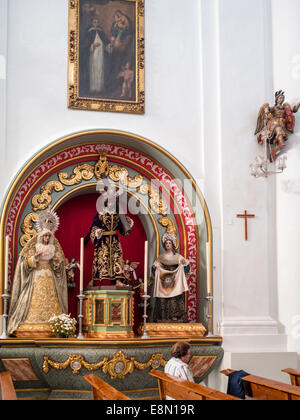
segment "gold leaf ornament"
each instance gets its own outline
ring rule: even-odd
[[[63,370],[69,367],[71,367],[73,374],[78,374],[82,367],[83,367],[90,371],[94,371],[99,369],[107,362],[108,358],[106,357],[101,361],[97,363],[87,363],[82,355],[70,355],[65,362],[55,362],[50,360],[48,356],[44,356],[43,369],[44,373],[49,373],[49,366],[57,370]]]
[[[167,228],[166,231],[166,233],[170,233],[177,237],[177,230],[175,225],[173,221],[168,217],[164,216],[159,219],[158,220],[161,225]],[[178,249],[179,245],[178,240],[176,237],[175,244],[175,248]]]
[[[101,153],[98,161],[95,166],[95,174],[98,180],[102,179],[104,177],[102,176],[107,177],[109,173],[109,166],[106,153]]]
[[[134,363],[132,359],[128,360],[126,356],[120,350],[109,362],[105,363],[105,364],[102,369],[104,374],[109,374],[112,380],[113,379],[118,379],[116,378],[122,379],[128,374],[133,372],[134,370]]]
[[[58,181],[49,181],[47,184],[41,187],[40,194],[36,194],[32,199],[32,203],[33,209],[34,211],[47,209],[46,208],[51,204],[52,199],[51,195],[54,189],[57,192],[62,191],[64,190],[64,186]]]
[[[150,208],[156,213],[165,216],[167,213],[168,209],[168,205],[165,200],[160,197],[159,190],[155,188],[153,188],[153,186],[149,184],[144,184],[139,188],[139,192],[144,195],[148,194]]]
[[[82,180],[89,180],[93,178],[94,176],[94,167],[88,164],[83,164],[74,168],[73,173],[69,178],[69,175],[65,172],[59,172],[58,176],[61,183],[68,186],[72,186],[78,184],[82,182]]]
[[[138,175],[134,176],[134,178],[129,177],[129,174],[127,169],[123,167],[121,167],[117,165],[114,165],[109,168],[109,177],[115,182],[120,182],[125,186],[131,188],[136,188],[140,187],[143,181],[143,177],[142,175]]]
[[[37,234],[36,230],[33,227],[33,223],[37,223],[37,217],[38,217],[37,213],[29,213],[25,218],[23,224],[21,228],[24,235],[21,236],[20,241],[21,246],[24,247],[29,241],[32,238]]]
[[[156,369],[161,366],[165,366],[167,362],[163,359],[163,355],[161,353],[152,355],[148,362],[143,363],[136,361],[134,357],[128,358],[122,351],[118,351],[113,357],[112,359],[105,357],[100,361],[96,363],[90,363],[86,362],[83,356],[78,354],[76,355],[70,355],[66,361],[62,362],[57,362],[50,360],[48,356],[44,356],[43,369],[44,374],[48,374],[51,367],[57,370],[63,370],[71,367],[73,374],[78,374],[82,367],[83,367],[90,371],[98,370],[102,368],[103,373],[110,375],[110,379],[122,379],[127,375],[133,373],[134,369],[145,370],[148,368]]]

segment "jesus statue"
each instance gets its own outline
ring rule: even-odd
[[[130,234],[133,226],[133,220],[123,214],[120,210],[119,201],[119,196],[124,192],[113,185],[105,185],[100,196],[101,199],[97,206],[98,211],[95,215],[89,231],[85,238],[85,245],[90,239],[95,246],[92,273],[92,279],[88,286],[94,286],[96,281],[100,281],[104,285],[110,284],[113,285],[123,283],[125,279],[123,267],[124,267],[123,253],[120,241],[117,234],[117,230],[124,236]]]

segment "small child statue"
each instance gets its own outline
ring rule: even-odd
[[[79,264],[76,260],[75,258],[71,258],[70,262],[66,257],[66,268],[67,280],[67,284],[68,288],[75,288],[75,271],[76,269],[80,269],[80,265]]]

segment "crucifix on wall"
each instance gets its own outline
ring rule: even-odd
[[[246,209],[243,214],[239,214],[235,216],[238,218],[244,218],[245,235],[245,241],[249,240],[248,239],[248,218],[255,218],[255,215],[253,214],[248,214]]]

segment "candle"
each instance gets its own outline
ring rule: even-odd
[[[208,295],[211,295],[211,281],[210,270],[211,266],[210,255],[210,245],[208,241],[206,244],[206,259],[207,277],[207,291]]]
[[[80,293],[83,289],[83,278],[84,260],[84,238],[81,238],[80,251]]]
[[[5,241],[5,256],[4,277],[4,290],[7,291],[8,287],[8,260],[9,242],[9,236],[6,236]]]
[[[148,241],[145,241],[144,256],[144,293],[146,296],[147,292],[147,280],[148,262]]]

